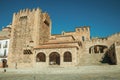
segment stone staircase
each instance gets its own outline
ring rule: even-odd
[[[104,56],[104,53],[100,53],[94,54],[96,53],[90,54],[89,52],[89,48],[86,46],[84,46],[85,48],[84,47],[80,54],[80,59],[79,63],[80,61],[79,65],[107,65],[109,64],[104,64],[99,61],[101,61],[103,56]],[[89,47],[89,44],[88,45]]]

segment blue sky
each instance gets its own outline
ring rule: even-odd
[[[48,12],[52,20],[52,34],[59,34],[63,31],[67,32],[68,31],[74,31],[75,29],[75,27],[84,26],[90,26],[91,30],[91,36],[98,36],[103,37],[108,36],[117,32],[120,32],[120,0],[0,0],[0,29],[2,29],[2,26],[5,26],[12,22],[12,16],[14,12],[18,12],[21,9],[29,8],[31,9],[39,7],[41,8],[43,12]]]

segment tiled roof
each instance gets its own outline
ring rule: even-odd
[[[78,43],[75,41],[60,41],[56,40],[53,40],[49,41],[43,44],[59,44],[72,43]]]
[[[41,45],[34,48],[35,49],[48,49],[61,48],[77,48],[78,50],[78,47],[77,46],[67,45]]]
[[[74,43],[75,42],[75,38],[71,35],[66,35],[64,36],[57,36],[56,38],[56,36],[52,38],[47,42],[44,44],[55,44],[58,43],[56,44],[67,43]]]

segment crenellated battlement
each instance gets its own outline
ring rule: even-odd
[[[120,37],[120,32],[119,32],[117,33],[116,33],[108,37],[108,38],[115,37]]]
[[[32,9],[25,8],[27,9],[23,9],[18,12],[13,14],[13,19],[12,24],[15,25],[19,25],[21,22],[20,21],[24,22],[22,23],[26,23],[29,24],[27,23],[32,24],[37,24],[35,25],[39,24],[41,24],[36,22],[41,19],[43,20],[41,21],[45,21],[45,19],[47,23],[51,23],[48,21],[50,21],[49,16],[47,13],[43,13],[41,9],[39,8],[34,9],[36,8]],[[25,19],[26,19],[26,22],[21,20]],[[46,20],[47,19],[49,20]]]
[[[90,41],[93,43],[102,43],[107,42],[108,39],[106,38],[94,38]]]
[[[88,26],[84,26],[82,27],[76,28],[76,32],[89,32],[90,31],[90,27]]]
[[[27,9],[23,9],[16,13],[13,14],[16,16],[20,16],[24,14],[28,15],[32,13],[38,12],[42,12],[43,11],[39,8],[35,9],[35,8],[31,10],[32,9],[25,8]]]

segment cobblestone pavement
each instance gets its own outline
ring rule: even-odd
[[[93,74],[38,74],[34,75],[30,74],[7,74],[1,75],[0,80],[120,80],[120,73],[114,73],[100,74],[99,73],[95,74],[91,73]]]
[[[96,66],[84,66],[86,67],[82,66],[84,67],[74,68],[49,68],[41,69],[38,71],[39,70],[35,71],[34,69],[35,72],[32,71],[34,70],[29,71],[25,70],[19,70],[21,69],[15,70],[11,70],[10,72],[9,68],[7,72],[1,72],[0,73],[0,80],[120,80],[120,66],[100,66],[102,67]],[[2,71],[2,69],[0,69],[0,71]]]

